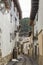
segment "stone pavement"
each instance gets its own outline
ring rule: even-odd
[[[9,63],[6,65],[38,65],[34,63],[34,60],[25,55],[19,55],[17,60],[19,61],[17,62],[12,62],[14,63],[10,62],[13,64],[9,64]]]
[[[31,61],[30,60],[27,56],[23,55],[22,55],[18,57],[21,57],[21,60],[17,63],[15,64],[18,65],[32,65]]]
[[[32,65],[39,65],[37,60],[31,57],[30,60],[31,61]]]

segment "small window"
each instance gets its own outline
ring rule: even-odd
[[[11,37],[12,37],[12,33],[10,33],[10,42],[12,42]]]
[[[37,16],[36,21],[38,21],[38,13]]]
[[[2,55],[1,49],[0,48],[0,58]]]
[[[9,15],[12,17],[12,14]]]
[[[15,16],[15,21],[17,21],[17,18]]]
[[[10,41],[11,43],[13,39],[14,41],[15,35],[14,37],[14,33],[10,33]]]
[[[14,35],[16,38],[16,31],[14,31]]]
[[[0,29],[0,33],[2,33],[1,27]]]
[[[12,24],[12,14],[10,14],[10,18],[11,16],[10,21]]]

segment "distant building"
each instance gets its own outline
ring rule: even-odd
[[[22,16],[21,8],[20,8],[19,2],[17,0],[0,0],[0,60],[1,62],[0,62],[0,65],[2,64],[3,65],[6,64],[7,62],[10,61],[11,58],[12,58],[12,53],[15,46],[15,43],[17,40],[16,40],[16,36],[18,40],[18,37],[17,36],[19,35],[17,34],[18,33],[18,28],[19,28],[19,21],[21,19]],[[2,58],[3,58],[3,59]],[[2,61],[3,60],[3,61]]]

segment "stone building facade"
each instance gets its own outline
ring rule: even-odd
[[[32,27],[34,27],[34,31],[33,29],[35,35],[36,31],[38,32],[37,39],[36,41],[38,41],[39,53],[39,65],[43,65],[43,0],[32,0],[32,5],[33,7],[31,13],[30,19],[31,21],[31,26],[35,21],[36,24]],[[36,16],[38,12],[38,21],[36,20]],[[32,14],[33,14],[33,15],[32,16]],[[34,39],[35,39],[35,38],[34,37]]]
[[[8,61],[10,61],[12,58],[12,53],[15,46],[16,39],[15,41],[16,37],[16,35],[15,31],[17,31],[19,26],[19,20],[21,19],[20,15],[21,17],[21,9],[19,9],[20,7],[19,2],[16,1],[16,2],[12,0],[7,1],[9,0],[6,1],[6,0],[1,1],[3,0],[0,0],[0,65],[6,65]],[[15,3],[16,3],[16,4],[15,5]],[[17,38],[18,38],[18,37],[17,36]]]
[[[36,15],[34,22],[36,23],[34,26],[34,27],[35,34],[37,30],[37,38],[39,50],[39,54],[38,52],[39,56],[39,64],[40,65],[40,64],[43,65],[43,2],[42,4],[43,0],[39,0],[39,4],[38,13],[38,20],[36,19],[37,15],[37,12]],[[35,29],[35,27],[36,27],[36,28]],[[36,30],[36,31],[35,32],[35,30]]]
[[[43,65],[43,2],[42,4],[43,0],[39,0],[39,4],[38,17],[38,38],[39,48],[39,65],[41,64],[42,65]]]

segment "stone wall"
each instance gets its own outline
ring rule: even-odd
[[[9,54],[3,58],[1,56],[0,61],[0,65],[5,65],[11,60],[13,56],[12,57],[12,53]]]
[[[38,36],[39,48],[39,65],[43,65],[43,37],[42,30],[41,30]]]
[[[43,65],[43,56],[39,56],[39,65]]]
[[[42,30],[41,30],[38,35],[38,39],[39,47],[39,55],[43,55],[43,44],[42,40],[43,42],[42,35]]]

